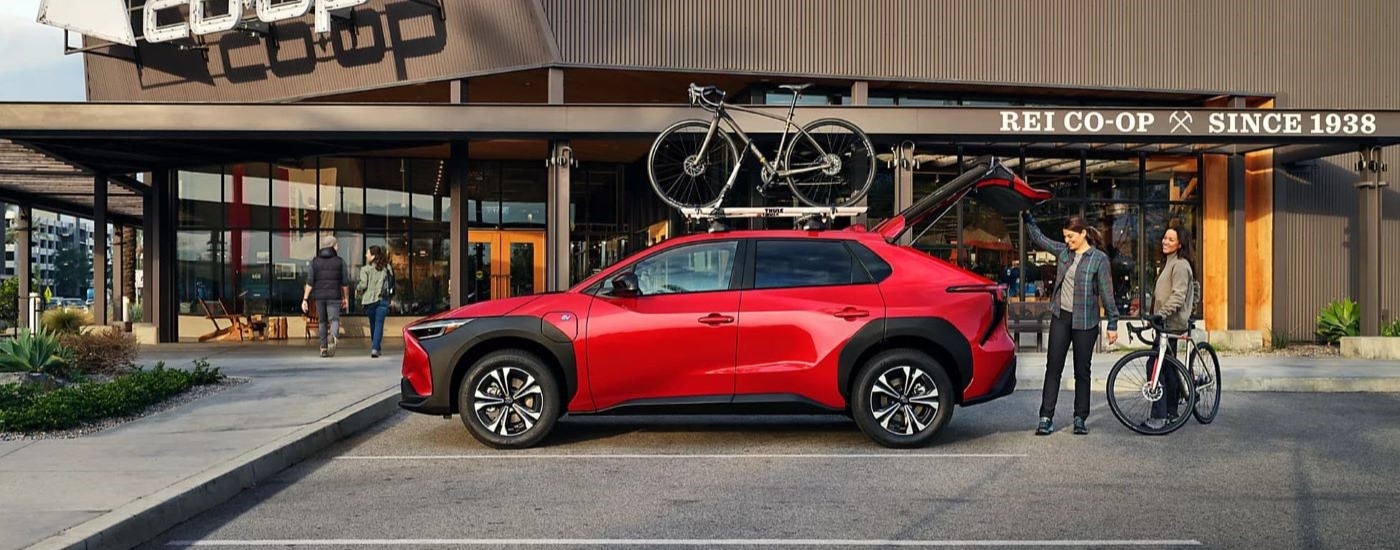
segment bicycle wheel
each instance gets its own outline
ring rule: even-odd
[[[685,120],[668,127],[654,141],[648,157],[648,176],[655,191],[664,202],[678,209],[711,208],[719,205],[723,198],[724,186],[738,159],[738,151],[731,137],[726,133],[717,129],[714,135],[705,143],[710,127],[710,122],[698,120]]]
[[[1109,374],[1107,382],[1107,397],[1111,410],[1120,422],[1133,431],[1147,435],[1162,435],[1170,433],[1181,427],[1189,418],[1195,403],[1194,385],[1180,361],[1167,355],[1163,371],[1155,388],[1149,388],[1151,371],[1158,358],[1155,351],[1143,350],[1128,354],[1115,363]],[[1168,383],[1173,380],[1177,382],[1177,398],[1175,403],[1166,403],[1172,388]]]
[[[1190,362],[1193,378],[1196,388],[1197,402],[1192,413],[1200,424],[1208,424],[1213,421],[1218,412],[1221,395],[1220,391],[1221,383],[1221,378],[1218,358],[1214,349],[1207,343],[1202,343],[1197,345],[1195,350],[1191,353]]]
[[[834,207],[854,204],[866,195],[873,180],[876,160],[871,142],[866,134],[850,122],[838,119],[820,119],[802,127],[787,150],[783,169],[799,173],[789,174],[786,179],[794,194],[806,204],[818,207]]]

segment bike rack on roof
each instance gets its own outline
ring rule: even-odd
[[[710,219],[710,233],[728,230],[721,220],[729,218],[795,218],[795,228],[805,230],[819,230],[828,228],[832,220],[841,217],[853,217],[866,214],[868,206],[828,207],[790,207],[775,207],[693,208],[679,209],[682,215],[688,219],[701,220]]]

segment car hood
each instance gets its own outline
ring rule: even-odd
[[[973,195],[983,204],[990,206],[1005,216],[1013,216],[1053,197],[1050,192],[1033,188],[1008,168],[992,157],[982,157],[973,162],[967,171],[937,189],[897,215],[877,225],[872,231],[881,234],[887,241],[894,242],[913,227],[924,222],[937,220],[968,195]]]
[[[507,315],[540,298],[542,294],[531,295],[500,299],[488,300],[467,305],[437,314],[422,320],[427,321],[438,319],[488,317],[495,317]]]

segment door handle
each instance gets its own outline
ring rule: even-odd
[[[713,325],[725,324],[734,322],[734,318],[731,316],[716,314],[711,314],[698,320],[698,321],[705,324],[715,326]]]
[[[845,309],[834,313],[834,316],[844,319],[850,319],[868,317],[869,315],[869,311],[852,308],[847,308]]]

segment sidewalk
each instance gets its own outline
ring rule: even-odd
[[[298,343],[243,345],[174,344],[142,349],[142,364],[163,360],[171,367],[183,367],[202,356],[229,375],[250,378],[250,382],[156,415],[79,439],[0,442],[0,548],[130,548],[232,497],[240,491],[382,419],[397,413],[400,356],[391,343],[391,353],[377,360],[349,339],[334,360],[317,358],[315,348]],[[1369,361],[1335,358],[1221,357],[1225,391],[1341,391],[1400,392],[1400,361]],[[1039,391],[1043,383],[1045,354],[1027,353],[1019,356],[1018,391]],[[1095,355],[1093,374],[1099,392],[1110,367],[1120,354]],[[1072,366],[1066,366],[1064,390],[1072,388]]]
[[[189,368],[192,361],[203,356],[226,375],[250,378],[249,382],[165,412],[81,438],[0,442],[0,549],[23,548],[41,542],[40,548],[127,548],[231,497],[246,487],[397,411],[400,357],[397,353],[373,359],[352,340],[343,343],[336,359],[321,359],[313,345],[217,345],[177,344],[143,348],[140,363],[151,365],[163,359],[170,368]]]

